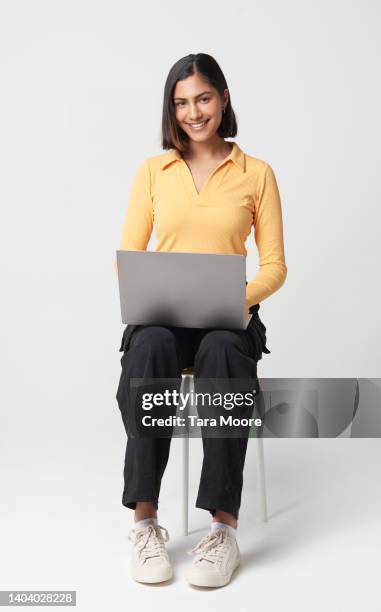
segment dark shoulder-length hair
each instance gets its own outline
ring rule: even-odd
[[[189,141],[189,137],[177,124],[173,99],[174,91],[177,81],[182,80],[198,72],[201,77],[216,89],[223,98],[224,88],[228,89],[225,77],[217,62],[212,56],[202,53],[197,54],[190,54],[182,58],[175,63],[170,70],[166,80],[164,91],[162,121],[162,146],[164,150],[174,148],[182,152],[186,151]],[[237,133],[237,121],[231,104],[229,92],[229,99],[219,127],[217,132],[222,138],[231,137],[235,137]]]

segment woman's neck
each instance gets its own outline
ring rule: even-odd
[[[227,142],[221,137],[217,137],[216,139],[212,139],[205,142],[198,142],[190,141],[187,150],[183,154],[183,158],[188,161],[193,161],[222,160],[229,155],[233,147],[233,143]]]

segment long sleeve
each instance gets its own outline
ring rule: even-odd
[[[258,190],[254,224],[254,234],[259,256],[259,270],[256,275],[246,286],[246,302],[248,307],[261,302],[275,292],[284,284],[287,274],[284,251],[282,214],[280,197],[276,180],[274,173],[270,165],[266,163],[266,169]]]
[[[153,206],[151,194],[151,182],[149,162],[146,159],[140,166],[134,179],[130,193],[122,231],[122,236],[120,246],[120,250],[146,250],[153,228]],[[114,260],[114,268],[117,269],[117,262]]]

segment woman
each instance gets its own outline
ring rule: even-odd
[[[157,251],[246,254],[245,241],[254,225],[259,258],[259,272],[246,286],[246,310],[253,315],[247,330],[196,329],[155,326],[130,325],[125,329],[120,350],[124,353],[121,360],[122,370],[117,396],[124,422],[128,408],[126,387],[130,378],[179,378],[183,367],[193,366],[195,378],[226,378],[257,379],[257,362],[267,353],[265,328],[258,315],[259,304],[283,285],[287,272],[284,253],[281,204],[275,176],[269,164],[244,153],[236,143],[224,140],[237,134],[237,124],[225,78],[218,64],[211,56],[202,53],[183,57],[171,68],[165,84],[162,124],[162,146],[167,152],[145,160],[139,168],[130,194],[120,249],[145,251],[154,227],[157,235]],[[247,442],[247,438],[203,438],[203,464],[196,506],[210,512],[212,516],[211,530],[193,550],[195,558],[189,566],[186,579],[192,584],[206,586],[224,586],[241,560],[236,535]],[[158,524],[157,513],[161,480],[167,464],[171,438],[128,438],[125,458],[123,504],[135,511],[135,528],[129,536],[134,543],[131,562],[131,573],[134,579],[143,582],[161,582],[172,577],[172,569],[165,543],[169,538],[167,530]]]

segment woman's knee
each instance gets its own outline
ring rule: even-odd
[[[137,332],[134,335],[131,342],[131,347],[140,347],[144,346],[148,349],[155,351],[168,350],[176,350],[176,341],[175,336],[171,330],[165,327],[159,326],[148,326],[141,329]]]
[[[213,353],[221,351],[234,351],[240,348],[240,344],[239,339],[234,332],[227,330],[214,330],[209,332],[204,336],[199,345],[198,354]]]

